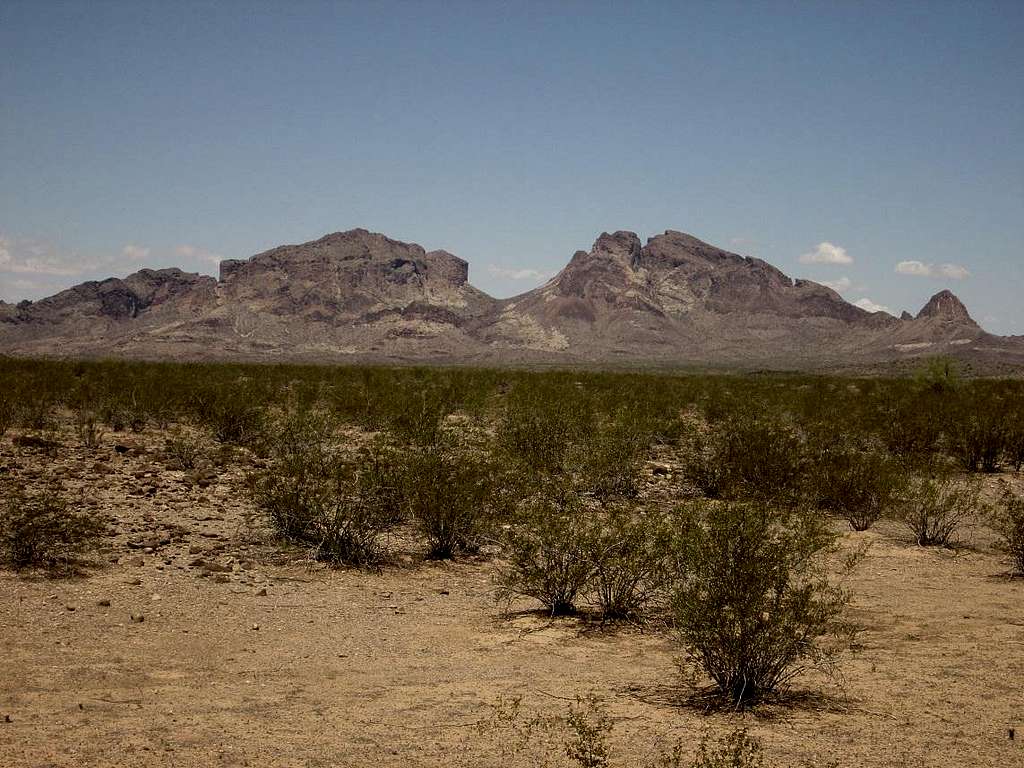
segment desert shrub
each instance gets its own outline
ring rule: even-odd
[[[777,421],[741,414],[718,424],[708,435],[695,434],[685,471],[687,478],[710,498],[765,499],[788,504],[800,496],[805,470],[805,458],[801,439],[792,428]]]
[[[107,530],[106,523],[98,515],[85,511],[73,511],[59,493],[51,490],[35,493],[27,493],[19,489],[7,489],[0,508],[0,558],[14,569],[37,567],[58,571],[72,570],[80,557],[97,547]]]
[[[760,742],[750,736],[744,728],[728,733],[722,740],[714,742],[705,734],[699,746],[697,754],[692,764],[692,768],[761,768],[763,764],[763,750]]]
[[[665,517],[655,512],[635,512],[625,509],[614,509],[607,516],[604,524],[597,533],[590,538],[591,548],[590,558],[593,564],[592,587],[595,602],[604,619],[641,619],[664,598],[670,574],[671,542],[672,531]]]
[[[921,367],[915,372],[914,383],[918,389],[940,395],[956,391],[962,385],[962,376],[959,363],[953,358],[946,356],[936,356],[925,361]]]
[[[817,506],[845,518],[853,530],[864,531],[872,526],[898,498],[905,483],[904,472],[898,463],[885,453],[873,450],[864,450],[838,443],[818,453],[811,476],[811,493]]]
[[[96,414],[91,411],[78,411],[75,416],[76,422],[76,427],[79,437],[84,445],[90,449],[94,449],[99,446],[102,438],[103,432]]]
[[[564,743],[565,755],[580,768],[607,768],[610,764],[610,748],[608,740],[614,724],[600,700],[593,695],[585,699],[578,697],[575,705],[571,705],[566,719],[569,735]]]
[[[610,419],[598,426],[575,446],[572,452],[572,467],[580,488],[602,500],[618,497],[631,497],[636,495],[638,478],[643,457],[650,440],[650,434],[635,421],[623,415],[614,420]]]
[[[546,477],[565,475],[572,467],[572,448],[588,440],[594,429],[593,405],[583,392],[555,380],[544,384],[536,382],[534,387],[518,386],[510,395],[496,426],[496,442],[499,450],[528,477],[539,479]]]
[[[973,472],[978,470],[989,473],[997,471],[1007,440],[1006,413],[1000,402],[982,391],[972,389],[963,393],[948,411],[946,429],[950,453],[960,462],[964,469]]]
[[[476,551],[484,538],[492,531],[496,522],[503,518],[507,498],[501,486],[501,468],[488,456],[450,442],[427,450],[413,451],[408,457],[404,486],[409,513],[427,540],[429,556],[440,559],[452,558],[458,550],[469,552]]]
[[[391,457],[387,451],[377,446],[365,449],[355,458],[344,458],[333,443],[334,426],[330,419],[319,414],[307,412],[286,417],[274,430],[273,458],[267,468],[253,473],[249,479],[249,491],[256,507],[281,539],[311,547],[316,557],[327,562],[357,565],[374,563],[382,554],[380,537],[400,515],[401,491],[394,472],[390,471]]]
[[[948,546],[954,542],[957,533],[978,509],[980,488],[976,482],[946,478],[916,478],[910,482],[899,505],[899,518],[913,533],[918,544],[922,546]]]
[[[847,600],[845,593],[831,584],[824,574],[823,557],[832,547],[835,539],[819,515],[798,509],[781,509],[762,503],[702,503],[681,510],[678,543],[678,585],[672,601],[674,616],[682,642],[692,660],[713,680],[720,695],[736,706],[752,704],[785,685],[809,665],[821,665],[830,657],[817,641],[835,628]]]
[[[1005,446],[1007,459],[1016,471],[1020,471],[1024,465],[1024,405],[1018,405],[1009,417],[1007,426]]]
[[[9,399],[5,397],[0,397],[0,437],[2,437],[10,428],[13,425],[15,417],[15,410],[14,403]]]
[[[1024,575],[1024,498],[1013,493],[1008,485],[1004,485],[1001,496],[992,513],[992,525],[1000,537],[1002,546],[1010,555],[1017,573]]]
[[[22,403],[18,410],[19,420],[23,427],[35,430],[46,430],[52,426],[53,409],[55,405],[54,399],[46,393],[28,396]]]
[[[165,459],[170,467],[183,471],[195,469],[203,458],[203,446],[197,438],[185,432],[177,432],[165,441],[164,450]]]
[[[196,410],[199,422],[210,429],[215,439],[223,443],[242,445],[256,441],[261,434],[264,421],[264,410],[247,395],[246,391],[233,391],[226,387],[200,397]]]
[[[568,487],[547,487],[526,501],[518,512],[517,519],[506,531],[503,542],[507,561],[498,574],[498,598],[510,600],[514,596],[530,597],[539,600],[552,615],[566,615],[576,612],[577,601],[589,584],[594,572],[592,540],[596,532],[592,514],[584,507],[578,495]]]

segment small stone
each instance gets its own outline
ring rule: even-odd
[[[136,578],[130,579],[124,582],[130,586],[138,586],[142,584],[141,579]]]
[[[256,592],[256,596],[260,596],[262,597],[267,596],[267,590],[264,586]]]
[[[97,605],[101,607],[108,607],[111,605],[111,601],[108,599],[103,598],[105,599],[102,599],[98,600]]]
[[[76,606],[74,605],[66,605],[65,607],[67,611],[72,612],[76,611]]]
[[[260,627],[261,626],[257,623],[253,623],[251,627],[253,631],[259,631]]]
[[[144,614],[140,614],[132,613],[130,616],[130,621],[133,623],[142,623],[146,620]]]

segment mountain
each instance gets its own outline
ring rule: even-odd
[[[952,292],[942,290],[916,316],[866,312],[823,284],[792,279],[767,262],[722,250],[679,231],[667,231],[642,243],[634,232],[602,233],[589,251],[576,251],[563,270],[541,287],[509,299],[495,300],[468,283],[468,263],[446,251],[431,251],[358,228],[302,244],[281,246],[246,259],[221,262],[219,280],[174,269],[143,270],[125,278],[84,283],[40,301],[0,305],[0,352],[19,355],[114,356],[184,359],[257,359],[504,364],[624,364],[863,369],[939,354],[951,354],[991,371],[1024,367],[1024,340],[986,334]]]

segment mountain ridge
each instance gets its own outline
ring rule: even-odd
[[[1024,366],[1024,340],[987,334],[950,290],[939,291],[915,316],[872,313],[844,300],[835,290],[810,280],[794,279],[764,260],[723,250],[681,231],[667,230],[642,242],[635,232],[601,232],[589,251],[577,250],[562,269],[543,285],[508,299],[493,298],[469,283],[469,263],[445,250],[428,250],[363,229],[352,229],[300,244],[278,246],[244,259],[221,261],[217,278],[172,269],[143,269],[125,277],[85,282],[34,302],[0,303],[0,353],[24,355],[153,357],[179,359],[291,359],[371,362],[443,362],[493,364],[642,364],[825,368],[881,364],[941,353],[997,366]]]

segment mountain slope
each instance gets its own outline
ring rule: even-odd
[[[865,312],[822,284],[792,279],[767,262],[720,249],[683,232],[667,231],[642,244],[636,234],[622,231],[600,235],[589,252],[577,251],[563,270],[541,287],[507,300],[494,300],[468,283],[468,263],[445,251],[433,251],[357,228],[298,245],[281,246],[246,259],[221,262],[219,280],[174,270],[143,270],[126,278],[85,283],[34,303],[0,304],[0,353],[55,355],[118,355],[147,357],[478,362],[483,363],[688,364],[780,368],[856,367],[944,353],[997,365],[1024,366],[1024,341],[991,336],[977,325],[961,302],[949,290],[939,293],[914,317]]]

